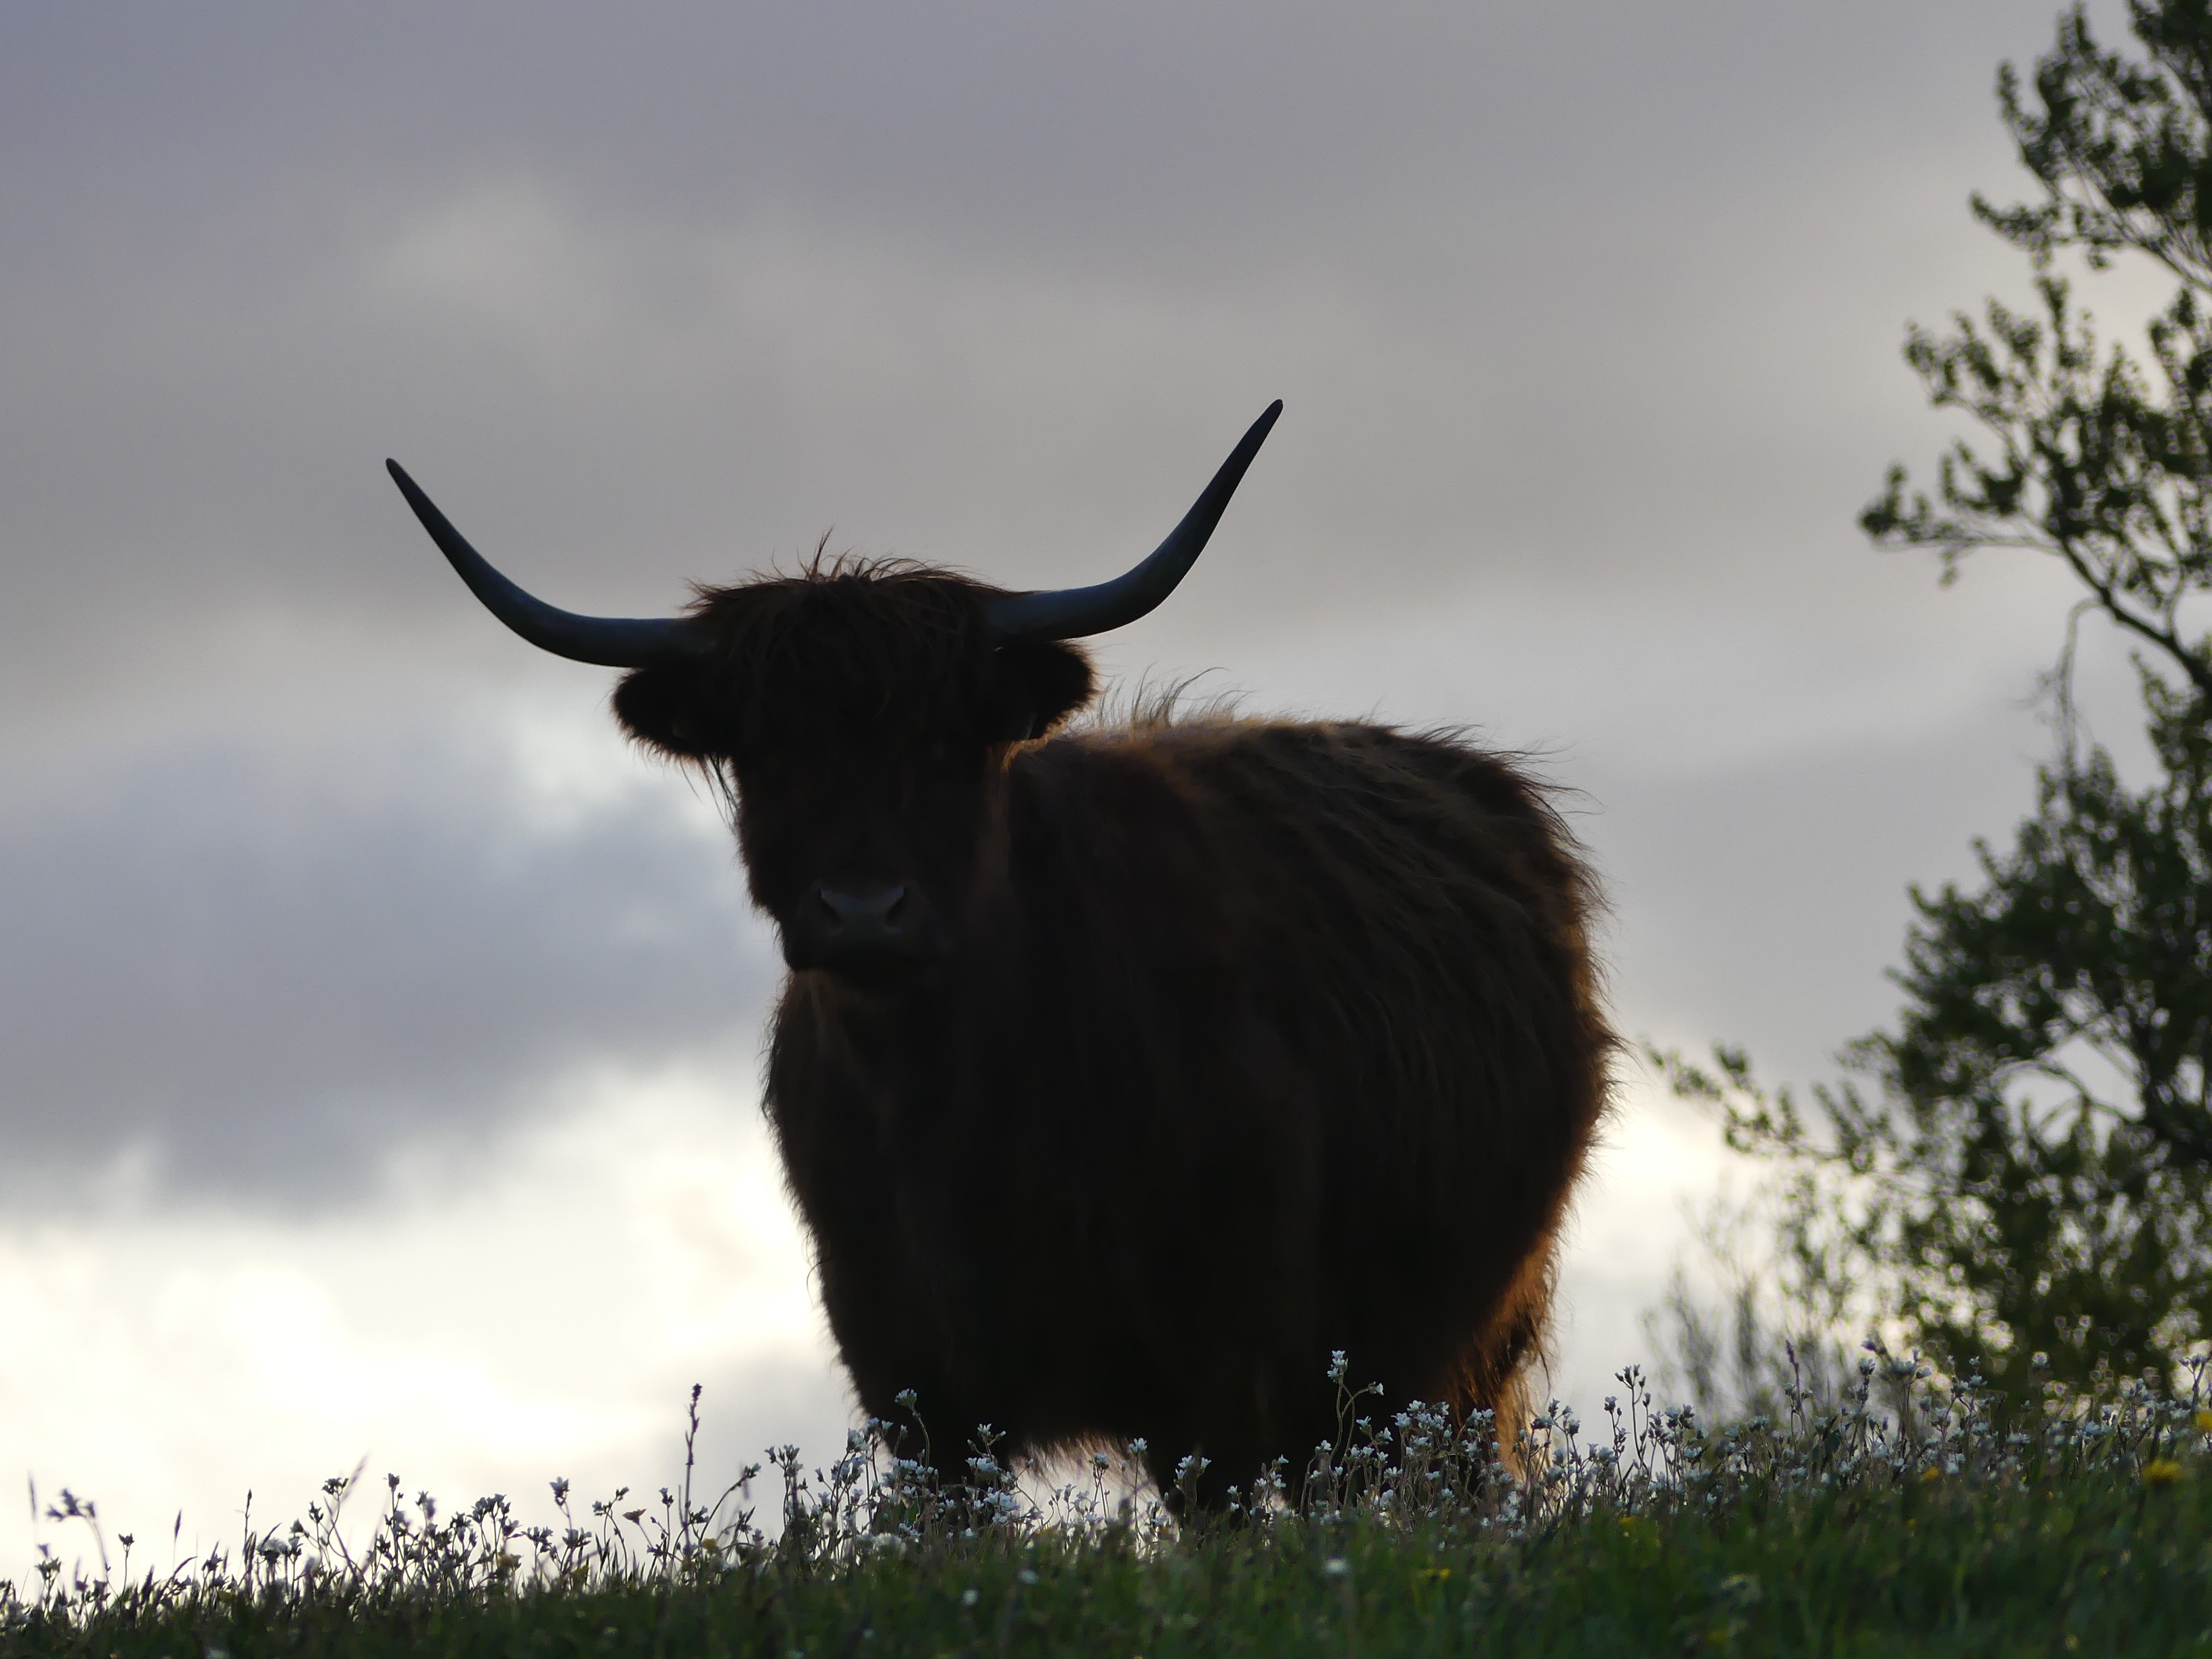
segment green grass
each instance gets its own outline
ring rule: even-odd
[[[302,1520],[164,1575],[46,1568],[0,1606],[0,1652],[238,1659],[264,1654],[1096,1654],[1160,1659],[1194,1654],[1978,1654],[2212,1652],[2212,1414],[2128,1385],[2099,1405],[2068,1400],[2023,1430],[1963,1386],[1952,1391],[1887,1355],[1850,1397],[1710,1433],[1689,1414],[1653,1411],[1638,1378],[1594,1435],[1555,1407],[1520,1440],[1521,1477],[1502,1466],[1482,1425],[1453,1425],[1434,1413],[1368,1424],[1348,1392],[1340,1447],[1226,1514],[1179,1526],[1162,1508],[1119,1497],[1101,1470],[1049,1492],[1024,1494],[985,1448],[972,1486],[952,1492],[865,1437],[839,1464],[812,1474],[780,1456],[764,1489],[781,1522],[769,1536],[735,1491],[717,1505],[669,1492],[645,1508],[603,1502],[557,1528],[520,1528],[501,1498],[447,1516],[392,1489],[371,1537],[349,1547],[337,1512],[348,1483],[335,1480]]]

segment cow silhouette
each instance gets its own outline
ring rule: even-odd
[[[686,615],[645,621],[579,617],[538,601],[486,564],[396,463],[389,469],[422,522],[477,597],[525,640],[575,660],[626,669],[613,708],[638,741],[708,773],[726,792],[755,902],[776,922],[789,969],[772,1023],[764,1103],[812,1247],[829,1322],[864,1410],[927,1431],[931,1460],[957,1476],[975,1425],[988,1424],[1019,1454],[1142,1438],[1148,1472],[1166,1491],[1185,1455],[1207,1460],[1196,1491],[1210,1502],[1283,1456],[1297,1466],[1336,1427],[1335,1350],[1385,1398],[1516,1413],[1524,1370],[1543,1349],[1562,1215],[1606,1109],[1612,1048],[1589,942],[1595,884],[1540,781],[1459,733],[1160,710],[1083,723],[1095,676],[1078,639],[1129,623],[1160,604],[1193,564],[1282,408],[1265,412],[1161,548],[1122,576],[1091,588],[1019,593],[913,563],[817,558],[798,574],[703,590]]]

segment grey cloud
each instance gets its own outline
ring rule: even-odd
[[[1693,167],[1719,191],[1777,179],[1778,137],[1802,158],[1910,154],[1960,129],[1960,111],[1929,94],[1964,70],[1986,87],[1990,45],[2032,48],[2047,26],[2013,8],[1875,5],[1826,12],[1712,0],[1660,11],[1602,0],[1544,6],[1163,4],[1040,9],[1001,0],[969,0],[920,9],[879,4],[533,6],[339,5],[305,14],[267,3],[196,15],[137,11],[9,18],[3,124],[13,153],[67,156],[137,205],[207,216],[272,180],[351,187],[544,167],[625,199],[690,215],[777,198],[824,201],[846,216],[902,222],[957,237],[1060,241],[1086,261],[1141,265],[1220,252],[1272,229],[1310,252],[1327,244],[1327,227],[1410,198],[1516,193],[1580,214],[1635,199],[1637,181]]]
[[[2002,840],[2003,820],[2029,805],[2033,781],[2013,749],[2021,722],[1993,717],[1929,741],[1826,746],[1698,777],[1601,774],[1586,780],[1606,795],[1607,811],[1584,829],[1599,850],[1613,902],[1618,953],[1614,991],[1636,1036],[1687,1043],[1694,1054],[1710,1040],[1751,1043],[1762,1073],[1774,1080],[1832,1078],[1840,1046],[1890,1018],[1898,1001],[1884,970],[1897,962],[1911,909],[1906,886],[1971,878],[1974,835]]]
[[[1534,6],[538,5],[10,9],[0,14],[0,732],[19,798],[0,808],[0,1110],[24,1156],[74,1170],[127,1143],[154,1146],[176,1182],[270,1194],[357,1173],[394,1139],[520,1111],[565,1066],[720,1041],[759,1009],[771,969],[720,850],[637,794],[550,832],[499,766],[435,744],[401,767],[425,702],[582,682],[507,638],[471,605],[402,509],[378,464],[397,453],[495,560],[561,604],[629,612],[811,544],[816,535],[969,566],[1014,584],[1091,577],[1151,545],[1268,397],[1290,413],[1177,603],[1105,647],[1118,669],[1267,666],[1255,704],[1352,712],[1407,696],[1368,641],[1401,633],[1440,659],[1496,659],[1492,681],[1442,678],[1422,714],[1498,722],[1500,738],[1582,744],[1558,769],[1615,808],[1601,835],[1623,902],[1624,986],[1654,1018],[1822,1053],[1895,945],[1897,870],[1928,872],[1934,838],[1866,858],[1868,799],[1911,794],[1954,858],[2024,794],[2014,752],[1962,766],[1971,712],[2022,690],[2042,635],[1962,653],[1928,622],[1927,585],[1876,577],[1850,521],[1888,460],[1941,441],[1895,352],[1905,317],[1932,319],[2021,273],[1963,210],[1969,188],[2007,194],[2012,164],[1987,94],[1996,60],[2041,49],[2050,15],[2008,4],[1586,3]],[[270,714],[295,702],[344,714],[376,762],[362,769]],[[1727,660],[1741,639],[1764,680],[1719,683],[1669,659]],[[1885,902],[1813,905],[1824,867]]]
[[[1914,402],[1891,356],[1932,226],[1943,261],[1973,238],[1958,198],[2006,165],[1984,94],[1995,55],[2033,50],[2047,27],[2008,9],[1585,5],[1538,8],[930,7],[350,8],[9,15],[0,26],[1,351],[0,444],[0,696],[20,706],[88,653],[131,674],[156,625],[264,605],[314,622],[332,605],[398,622],[450,614],[375,466],[397,447],[574,603],[640,606],[806,544],[830,523],[871,545],[976,563],[1015,580],[1064,579],[1147,544],[1213,453],[1271,395],[1293,406],[1231,533],[1251,553],[1235,580],[1202,572],[1188,615],[1420,601],[1441,571],[1473,564],[1563,582],[1744,564],[1802,532],[1808,498],[1840,526],[1896,444],[1868,421],[1863,384],[1878,372],[1883,422]]]
[[[362,1196],[397,1147],[425,1137],[476,1140],[556,1098],[557,1079],[597,1062],[644,1065],[710,1049],[742,1068],[777,969],[767,935],[748,915],[729,850],[686,821],[664,792],[643,786],[597,804],[547,805],[488,746],[412,732],[367,755],[350,745],[306,755],[209,742],[140,757],[94,790],[0,819],[0,1130],[13,1176],[81,1181],[121,1160],[149,1160],[157,1187],[279,1202]]]

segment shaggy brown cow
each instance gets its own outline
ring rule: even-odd
[[[1331,1351],[1401,1400],[1514,1408],[1520,1371],[1541,1346],[1561,1213],[1605,1107],[1610,1046],[1588,941],[1593,880],[1538,782],[1456,734],[1201,715],[1068,726],[1094,694],[1091,665],[1069,639],[1124,623],[1159,603],[1195,558],[1281,407],[1267,411],[1162,549],[1119,580],[1071,592],[1012,593],[931,568],[819,562],[797,575],[705,591],[685,617],[645,622],[578,617],[534,600],[489,567],[395,464],[392,477],[465,580],[519,634],[571,659],[627,668],[614,708],[636,738],[708,772],[726,788],[754,899],[777,921],[790,972],[773,1025],[765,1103],[817,1258],[826,1312],[864,1409],[896,1421],[912,1389],[945,1468],[957,1471],[973,1425],[990,1424],[1022,1453],[1140,1436],[1163,1490],[1186,1453],[1210,1458],[1202,1491],[1213,1497],[1280,1455],[1297,1463],[1335,1427]]]

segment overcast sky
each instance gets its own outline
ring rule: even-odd
[[[2018,3],[1396,5],[379,5],[10,8],[0,17],[0,1467],[91,1492],[112,1516],[222,1534],[248,1485],[283,1507],[364,1455],[423,1479],[526,1492],[552,1474],[658,1484],[693,1379],[726,1463],[771,1438],[827,1444],[845,1409],[757,1117],[756,1042],[778,969],[707,793],[623,749],[605,714],[610,675],[539,657],[489,622],[427,544],[380,470],[397,454],[494,559],[556,603],[629,614],[833,543],[959,565],[1012,586],[1097,579],[1150,549],[1269,398],[1288,410],[1206,556],[1169,607],[1101,645],[1124,681],[1200,672],[1255,708],[1473,723],[1501,745],[1541,750],[1608,882],[1620,1024],[1666,1044],[1743,1040],[1773,1075],[1808,1079],[1888,1011],[1910,883],[1955,877],[2020,815],[2045,738],[2027,702],[2070,597],[2048,572],[1993,563],[1942,591],[1926,562],[1867,551],[1853,520],[1893,458],[1925,462],[1946,434],[1897,357],[1903,325],[2027,288],[2020,261],[1971,222],[1966,194],[2022,188],[1990,94],[1996,64],[2045,48],[2053,17]],[[1577,1238],[1559,1378],[1585,1397],[1645,1346],[1637,1320],[1682,1241],[1678,1202],[1717,1179],[1710,1130],[1635,1085]],[[0,1520],[0,1574],[28,1547],[27,1516]],[[2091,686],[2118,684],[2117,654],[2092,641]]]

